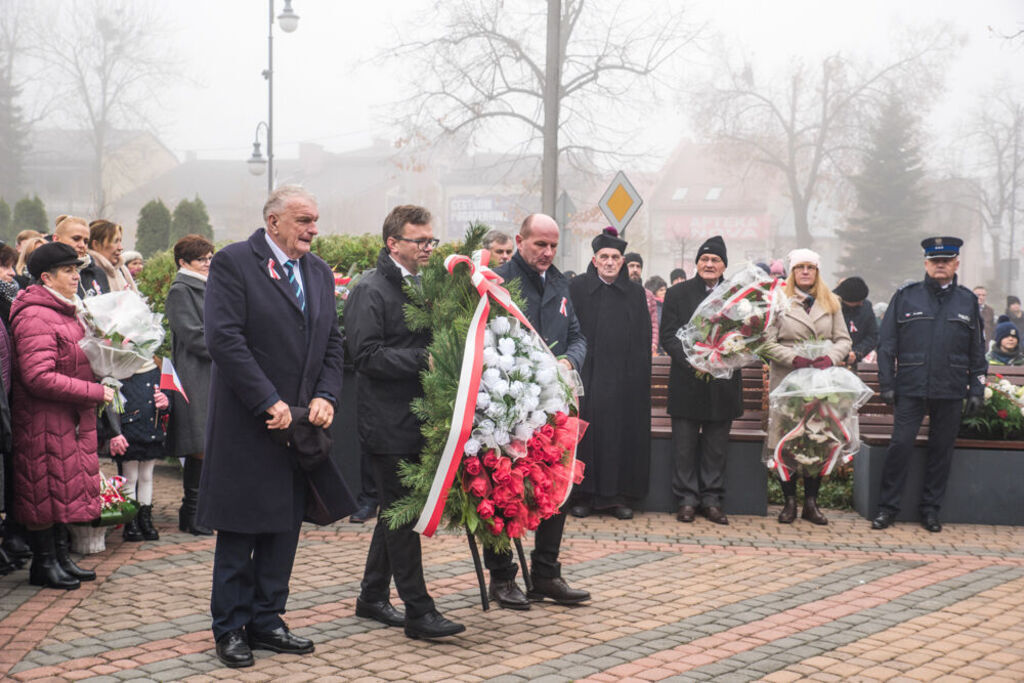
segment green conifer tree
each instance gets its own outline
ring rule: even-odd
[[[45,234],[50,232],[50,227],[45,207],[39,196],[35,194],[33,198],[26,197],[22,198],[14,206],[13,229],[16,233],[22,230],[29,229],[35,230]]]
[[[190,234],[197,234],[213,240],[213,232],[205,205],[197,195],[193,201],[182,199],[174,209],[171,229],[170,244],[174,243],[183,236]]]
[[[928,209],[929,199],[922,186],[924,175],[920,146],[917,139],[917,120],[910,114],[898,93],[890,92],[883,103],[864,158],[861,171],[851,179],[857,194],[857,209],[849,219],[847,229],[842,236],[846,249],[840,261],[844,276],[859,275],[867,281],[875,299],[886,301],[903,280],[919,276],[918,270],[906,270],[906,254],[918,251],[922,237],[922,221]]]
[[[153,199],[140,209],[136,237],[136,249],[146,258],[161,250],[167,249],[170,245],[170,239],[172,219],[170,211],[160,199]]]
[[[12,246],[14,243],[15,233],[13,229],[11,209],[7,202],[0,197],[0,239]]]

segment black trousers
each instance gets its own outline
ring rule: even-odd
[[[366,451],[361,449],[360,476],[360,490],[357,499],[357,504],[360,508],[365,507],[376,509],[379,503],[379,498],[370,455]]]
[[[939,511],[943,500],[951,466],[956,436],[959,430],[962,408],[962,399],[930,399],[898,396],[895,403],[893,432],[883,471],[879,505],[880,510],[895,513],[899,510],[915,439],[927,411],[930,420],[923,488],[918,508],[922,514]]]
[[[534,549],[531,555],[532,575],[547,578],[556,578],[561,576],[561,567],[558,558],[565,520],[565,512],[561,512],[541,522],[535,532]],[[498,553],[484,547],[484,562],[494,580],[512,580],[516,575],[519,566],[515,563],[512,550],[505,553]]]
[[[218,530],[216,541],[211,598],[212,628],[215,640],[231,630],[246,628],[262,632],[273,630],[284,625],[280,615],[284,614],[289,591],[289,583],[299,536],[305,503],[305,479],[298,473],[294,473],[294,491],[293,528],[286,532],[252,534]]]
[[[363,600],[375,602],[387,599],[390,593],[390,584],[393,577],[400,597],[405,605],[407,618],[417,618],[435,609],[434,602],[427,592],[423,573],[420,537],[413,529],[413,522],[392,531],[384,520],[378,518],[368,552],[360,596]],[[402,485],[397,472],[398,463],[404,460],[413,459],[418,455],[372,455],[370,459],[375,478],[381,509],[385,510],[394,502],[408,494],[408,489]]]
[[[725,490],[725,472],[729,433],[732,421],[700,421],[681,418],[672,418],[672,443],[675,465],[672,483],[672,490],[680,505],[722,506]]]

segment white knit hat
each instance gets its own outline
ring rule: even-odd
[[[804,248],[793,249],[788,255],[787,259],[789,263],[789,270],[792,270],[797,264],[804,263],[811,263],[816,267],[820,266],[820,255],[816,252],[812,250]]]

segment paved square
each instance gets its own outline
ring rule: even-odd
[[[667,514],[644,513],[627,522],[603,517],[567,520],[562,559],[566,580],[593,592],[593,603],[575,608],[536,603],[529,612],[482,611],[467,545],[462,535],[441,535],[423,542],[427,584],[442,613],[467,625],[464,635],[436,643],[408,640],[401,631],[354,617],[354,605],[373,523],[304,527],[291,585],[288,626],[316,642],[316,653],[301,657],[258,652],[256,666],[241,670],[223,669],[213,652],[208,609],[213,540],[179,533],[176,525],[181,476],[174,468],[158,466],[155,518],[162,537],[158,542],[124,543],[116,531],[107,536],[107,551],[86,557],[80,565],[97,570],[98,580],[68,593],[29,587],[25,569],[0,578],[0,676],[13,680],[232,680],[593,681],[900,680],[1024,680],[1024,527],[949,525],[937,535],[907,523],[879,533],[855,514],[830,511],[828,528],[801,522],[781,526],[772,518],[734,516],[726,528],[701,520],[683,525]]]

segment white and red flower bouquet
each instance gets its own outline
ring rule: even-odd
[[[123,413],[123,401],[120,396],[121,379],[130,377],[152,360],[164,339],[165,331],[161,323],[162,315],[152,312],[143,297],[134,291],[126,290],[89,297],[83,300],[83,312],[79,315],[87,334],[79,343],[88,360],[93,373],[102,383],[115,389],[116,394],[114,404],[116,412]]]
[[[860,448],[858,411],[874,393],[856,374],[845,368],[833,366],[824,369],[806,368],[791,371],[769,395],[770,411],[769,423],[775,447],[769,451],[767,465],[785,481],[795,476],[826,476],[832,473],[837,465],[848,463]],[[830,342],[806,342],[802,355],[813,354],[824,355]]]
[[[677,332],[689,363],[699,374],[724,379],[731,377],[733,372],[756,359],[765,340],[765,333],[772,320],[788,307],[788,298],[782,293],[782,281],[771,276],[755,265],[748,262],[743,268],[715,287],[696,309],[689,322]]]
[[[578,377],[558,361],[513,300],[518,295],[503,288],[500,278],[487,267],[487,251],[472,254],[487,228],[476,225],[468,230],[465,245],[441,247],[422,271],[422,288],[406,287],[413,303],[405,308],[409,329],[431,329],[431,368],[423,373],[424,398],[414,401],[413,409],[422,420],[425,445],[419,461],[404,463],[399,472],[412,493],[387,510],[383,516],[394,527],[415,522],[415,530],[430,537],[442,523],[452,529],[463,528],[488,547],[503,550],[559,510],[568,498],[573,483],[582,481],[583,465],[575,459],[575,450],[586,424],[577,418]]]

